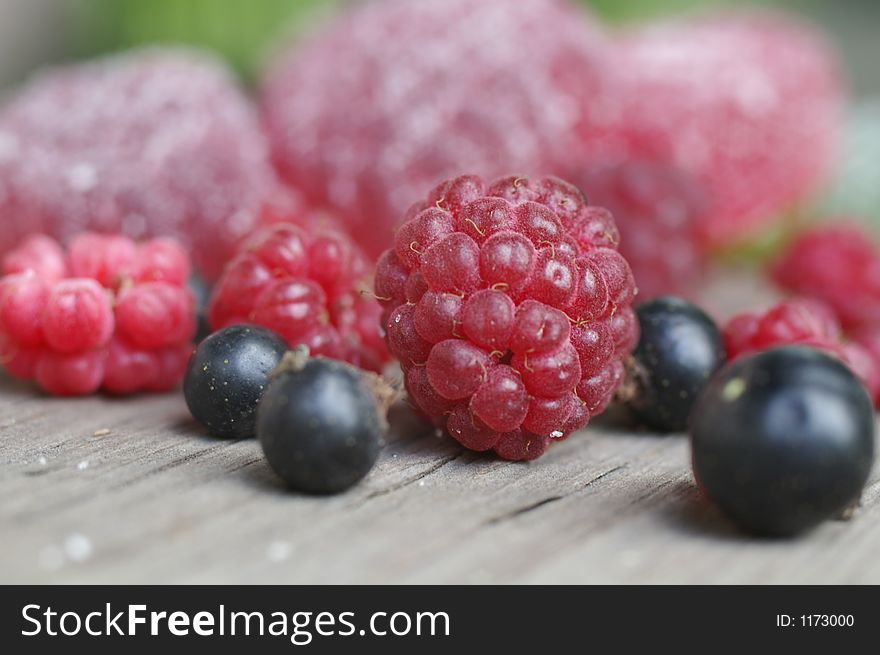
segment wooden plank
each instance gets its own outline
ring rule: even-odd
[[[423,429],[403,410],[395,412],[394,431],[375,470],[357,489],[335,497],[310,497],[284,491],[267,468],[254,441],[223,441],[207,437],[190,421],[180,395],[126,399],[52,399],[37,395],[29,386],[4,379],[0,383],[0,581],[145,583],[178,582],[575,582],[600,583],[678,582],[880,582],[880,521],[878,473],[874,472],[862,509],[854,521],[830,523],[796,541],[755,540],[741,536],[699,498],[690,474],[686,439],[619,432],[609,427],[591,426],[531,464],[511,464],[470,453]]]

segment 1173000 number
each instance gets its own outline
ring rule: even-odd
[[[802,627],[850,627],[854,625],[854,615],[849,615],[805,614],[800,617]]]

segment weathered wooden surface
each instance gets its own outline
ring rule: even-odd
[[[698,495],[690,473],[686,439],[627,433],[594,426],[556,446],[537,462],[515,465],[464,452],[447,440],[421,430],[398,411],[394,431],[377,467],[360,487],[338,497],[314,498],[283,491],[269,471],[255,441],[222,441],[205,436],[190,420],[180,394],[130,399],[48,399],[23,384],[0,378],[0,582],[212,583],[343,582],[759,583],[786,582],[880,583],[880,472],[874,472],[858,516],[850,523],[832,522],[795,541],[754,540],[738,534]],[[733,295],[711,295],[726,308],[737,304]],[[739,283],[737,293],[753,299],[756,295]]]
[[[738,535],[698,496],[689,471],[687,443],[683,438],[616,433],[607,429],[592,428],[553,448],[541,461],[512,465],[462,451],[447,441],[405,425],[385,449],[377,469],[355,490],[337,497],[313,498],[282,491],[265,464],[254,441],[220,441],[203,435],[189,420],[181,397],[63,400],[41,398],[23,384],[0,382],[0,582],[561,582],[880,582],[880,485],[875,471],[858,518],[848,523],[831,523],[796,541],[760,541]]]

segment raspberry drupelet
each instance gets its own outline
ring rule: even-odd
[[[345,361],[368,370],[379,371],[389,358],[377,322],[382,310],[370,293],[370,266],[359,248],[343,233],[325,225],[314,224],[307,227],[289,222],[280,222],[261,229],[242,245],[237,255],[228,264],[213,291],[208,307],[209,321],[213,330],[241,323],[250,323],[269,328],[284,338],[292,348],[301,344],[307,345],[311,353]]]
[[[581,191],[561,179],[506,177],[486,186],[478,176],[461,176],[438,185],[424,201],[413,206],[396,234],[394,246],[379,258],[375,291],[384,308],[383,319],[388,347],[403,367],[406,388],[414,406],[468,449],[494,452],[506,460],[527,460],[539,457],[553,440],[562,440],[605,409],[624,374],[624,363],[638,340],[638,326],[631,306],[637,289],[628,263],[617,251],[618,233],[610,212],[587,204]]]
[[[188,255],[176,241],[162,238],[138,244],[123,236],[85,233],[73,239],[67,253],[52,239],[41,234],[28,238],[3,258],[3,276],[0,280],[0,358],[8,371],[19,378],[34,379],[47,392],[58,395],[84,395],[102,388],[109,393],[124,394],[140,391],[165,391],[174,388],[182,376],[190,351],[195,325],[195,304],[187,285],[190,267]]]

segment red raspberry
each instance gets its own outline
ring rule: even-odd
[[[818,190],[832,162],[841,122],[844,97],[836,53],[819,32],[789,16],[750,12],[728,13],[687,21],[663,23],[624,35],[618,43],[614,69],[619,89],[616,118],[602,143],[601,162],[609,157],[666,159],[704,184],[712,204],[700,226],[704,244],[721,246],[753,235]]]
[[[796,298],[782,301],[762,314],[749,312],[740,314],[730,319],[724,327],[723,332],[728,358],[733,359],[745,353],[785,344],[837,344],[842,336],[841,329],[832,311],[820,301],[803,298]]]
[[[160,391],[172,389],[182,377],[195,329],[194,297],[186,286],[190,262],[180,245],[166,238],[139,244],[119,235],[107,236],[86,233],[75,238],[66,256],[56,242],[44,236],[30,238],[4,258],[3,267],[5,271],[24,271],[0,277],[0,355],[8,371],[19,377],[36,380],[48,393],[67,395],[89,394],[102,387],[110,393],[130,393],[141,390]],[[57,279],[58,272],[66,270],[75,277]]]
[[[830,307],[818,300],[802,298],[783,300],[763,314],[749,312],[735,316],[729,320],[722,330],[728,357],[732,360],[744,354],[783,345],[797,344],[812,346],[835,355],[849,367],[863,382],[876,402],[880,402],[880,359],[874,355],[873,343],[867,335],[863,343],[857,340],[845,342],[841,327]]]
[[[631,265],[635,277],[639,282],[640,297],[644,299],[663,295],[694,296],[705,271],[706,260],[700,246],[698,229],[705,219],[709,205],[704,188],[688,175],[668,164],[634,159],[619,164],[605,165],[588,170],[578,180],[591,202],[608,209],[613,215],[621,235],[620,251]],[[599,235],[604,234],[609,243],[619,238],[616,232],[607,229],[604,212],[597,212],[592,228]]]
[[[575,132],[589,132],[606,105],[598,100],[606,70],[617,69],[606,60],[605,38],[591,19],[560,0],[517,0],[514,8],[508,0],[391,0],[367,3],[349,10],[277,61],[264,83],[263,105],[276,157],[287,180],[310,193],[312,202],[333,207],[370,254],[377,254],[389,245],[392,227],[408,206],[437,181],[470,170],[492,177],[516,168],[528,172],[573,170],[577,155]]]
[[[400,360],[407,390],[414,405],[468,449],[493,451],[504,459],[532,459],[541,455],[552,441],[563,439],[605,408],[623,377],[623,362],[635,346],[639,331],[631,306],[636,290],[628,263],[616,250],[616,228],[609,212],[588,205],[578,188],[557,179],[504,178],[487,187],[479,177],[463,176],[441,184],[407,214],[407,220],[397,232],[394,247],[381,255],[376,274],[376,291],[384,308],[384,324],[389,351]]]
[[[817,227],[800,235],[789,244],[771,270],[772,277],[780,287],[791,292],[820,299],[833,308],[843,326],[850,331],[880,325],[880,251],[864,231],[854,225],[835,225]]]
[[[214,330],[237,323],[248,322],[268,327],[282,336],[292,346],[307,344],[311,353],[348,361],[363,368],[380,371],[388,356],[377,325],[381,309],[374,299],[365,295],[369,289],[369,266],[361,251],[346,235],[328,227],[315,225],[307,229],[292,223],[279,223],[260,230],[242,246],[237,256],[229,263],[214,289],[209,304],[209,322]]]
[[[141,238],[153,235],[173,235],[194,252],[201,272],[214,278],[240,239],[252,230],[263,206],[279,189],[270,161],[268,144],[259,127],[256,113],[223,64],[209,55],[185,50],[151,49],[68,66],[43,73],[22,88],[0,112],[0,216],[4,218],[0,234],[0,255],[33,231],[43,231],[66,242],[77,233],[89,229]]]

